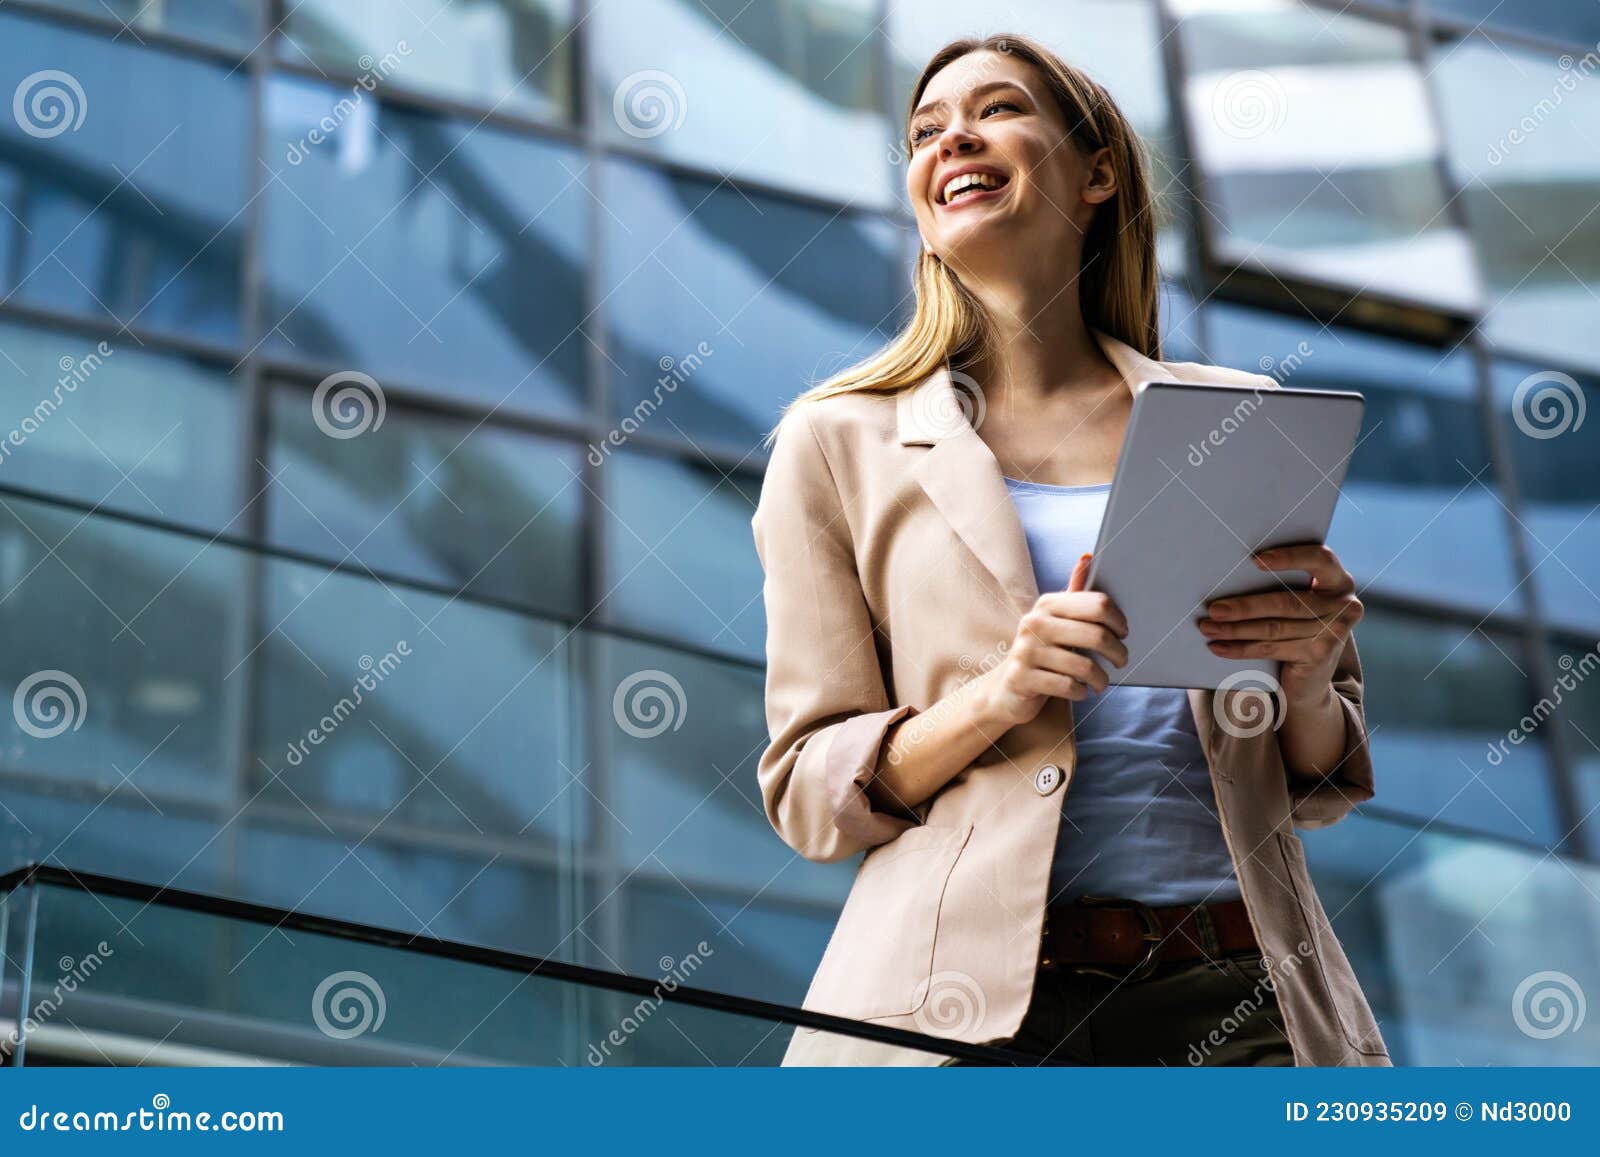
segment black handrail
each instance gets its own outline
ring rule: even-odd
[[[293,911],[219,895],[169,887],[46,864],[30,864],[0,875],[0,893],[35,883],[280,927],[527,974],[536,974],[606,990],[835,1033],[982,1063],[1031,1067],[1061,1063],[998,1046],[981,1045],[690,986],[663,987],[659,981],[538,956],[408,933],[344,919]]]

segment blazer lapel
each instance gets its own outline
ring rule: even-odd
[[[952,528],[1012,599],[1019,616],[1032,607],[1039,594],[1026,537],[997,460],[972,424],[975,418],[980,426],[984,407],[981,387],[966,375],[952,372],[946,362],[916,386],[903,390],[897,397],[898,438],[903,445],[926,445],[931,448],[914,463],[913,476]],[[1130,393],[1146,380],[1169,380],[1172,376],[1162,363],[1149,358],[1114,337],[1091,329],[1107,357],[1119,371]]]

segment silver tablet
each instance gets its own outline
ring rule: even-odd
[[[1361,423],[1365,399],[1357,392],[1159,382],[1138,385],[1086,585],[1110,595],[1127,617],[1129,662],[1123,669],[1103,662],[1111,684],[1196,688],[1253,686],[1249,672],[1279,677],[1278,661],[1227,659],[1212,654],[1196,625],[1209,601],[1226,595],[1309,585],[1309,575],[1298,571],[1262,572],[1249,558],[1253,550],[1325,540]]]

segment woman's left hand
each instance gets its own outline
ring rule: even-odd
[[[1212,653],[1225,658],[1282,660],[1279,683],[1289,706],[1321,704],[1330,693],[1332,675],[1348,636],[1364,613],[1353,579],[1326,544],[1306,544],[1280,547],[1255,552],[1255,562],[1264,571],[1297,570],[1311,574],[1312,588],[1227,596],[1207,603],[1208,616],[1197,621]]]

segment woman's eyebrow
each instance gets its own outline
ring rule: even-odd
[[[979,85],[969,91],[968,96],[978,96],[1000,88],[1013,88],[1026,94],[1026,90],[1017,82],[1009,80],[998,80]],[[924,103],[915,110],[912,115],[913,120],[925,113],[947,106],[949,102],[945,98]]]

